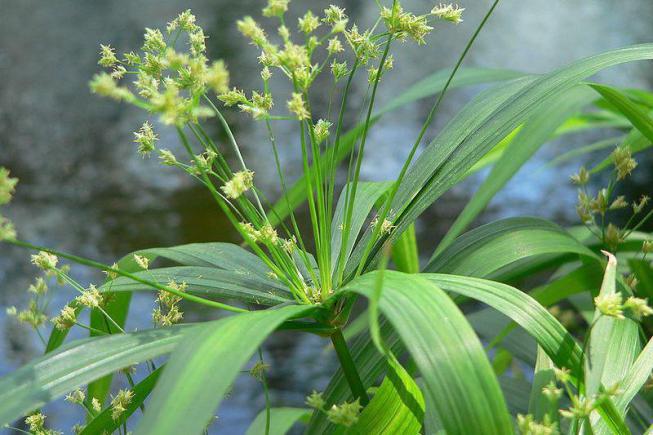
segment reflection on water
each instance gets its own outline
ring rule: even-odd
[[[102,2],[2,0],[0,19],[0,161],[22,180],[15,200],[6,212],[17,224],[23,238],[108,262],[136,249],[201,241],[238,241],[235,235],[206,192],[182,174],[136,155],[130,134],[144,119],[140,111],[89,95],[85,83],[95,70],[98,42],[110,42],[121,51],[137,46],[144,26],[161,26],[180,10],[191,6],[207,30],[209,53],[225,58],[239,87],[257,87],[256,51],[245,44],[235,31],[233,21],[244,14],[256,14],[263,2],[223,0]],[[650,39],[651,22],[640,18],[651,14],[653,5],[647,0],[579,2],[559,0],[504,0],[467,61],[468,65],[511,68],[541,72],[588,54]],[[323,340],[284,333],[274,336],[264,347],[274,405],[301,405],[306,394],[325,385],[335,363]],[[486,217],[526,214],[545,214],[562,222],[569,219],[574,190],[558,185],[575,164],[555,171],[537,171],[542,161],[571,143],[567,141],[542,152],[495,201]],[[396,53],[397,70],[384,77],[380,105],[416,80],[437,69],[452,65],[489,1],[461,1],[468,11],[463,26],[441,26],[428,46],[419,50],[409,43]],[[362,172],[367,179],[389,179],[397,172],[429,104],[421,102],[402,109],[376,126],[369,139],[370,157]],[[260,385],[245,375],[238,380],[228,400],[221,407],[214,429],[229,428],[231,433],[241,433],[263,404]],[[230,114],[230,120],[265,191],[275,198],[275,175],[264,131],[239,114]],[[1,246],[0,251],[0,305],[24,304],[24,291],[35,271],[28,263],[28,252]],[[0,374],[6,374],[40,352],[40,343],[29,332],[6,319],[0,312]],[[475,177],[442,199],[419,223],[420,244],[427,249],[441,236],[478,181]],[[646,86],[651,84],[650,66],[636,64],[603,74],[602,78],[621,85]],[[298,155],[289,124],[276,127],[284,164],[290,179],[298,176]],[[148,328],[153,299],[144,293],[134,297],[130,328]],[[57,403],[48,408],[52,425],[67,430],[83,416]],[[471,96],[470,89],[452,93],[433,129],[438,129]],[[367,21],[373,20],[374,2],[348,1],[344,3],[352,17]],[[98,281],[101,275],[75,266],[72,273],[82,282]],[[162,147],[177,149],[174,132],[159,127]],[[68,289],[56,292],[50,305],[59,307],[74,294]],[[403,2],[407,9],[429,10],[433,2],[417,0]],[[193,321],[216,315],[187,307],[187,319]],[[367,88],[362,82],[353,91],[361,97]],[[543,209],[538,198],[556,198]],[[317,110],[326,111],[326,101],[316,101]],[[327,5],[327,1],[311,2],[317,10]]]

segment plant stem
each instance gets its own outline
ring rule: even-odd
[[[359,399],[361,405],[365,406],[369,401],[365,388],[361,380],[348,348],[341,329],[339,328],[331,335],[331,339],[346,379],[349,385],[355,399]]]

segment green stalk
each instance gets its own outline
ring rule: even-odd
[[[361,380],[354,362],[352,358],[341,330],[339,327],[330,337],[337,355],[344,374],[352,392],[354,399],[359,399],[361,405],[365,406],[370,402],[365,388]]]
[[[379,222],[383,222],[389,213],[392,202],[415,154],[443,99],[454,77],[477,37],[498,4],[500,0],[495,0],[471,37],[448,78],[446,83],[431,109],[405,162],[396,181],[393,185],[392,189],[385,202],[382,213],[379,216]],[[375,240],[379,237],[381,225],[378,225],[374,230],[372,237],[369,240],[358,267],[356,271],[355,276],[359,275],[367,265],[367,259],[371,251],[375,246]]]

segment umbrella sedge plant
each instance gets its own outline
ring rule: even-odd
[[[641,231],[652,216],[647,196],[631,201],[619,193],[620,184],[638,165],[632,154],[648,149],[653,138],[651,94],[587,82],[588,77],[612,65],[653,58],[653,45],[645,44],[598,54],[540,76],[507,71],[459,68],[499,1],[492,3],[453,68],[428,77],[383,107],[377,107],[378,91],[394,66],[393,51],[403,44],[423,45],[440,26],[461,24],[463,8],[443,3],[416,14],[405,9],[398,0],[376,3],[379,15],[368,29],[351,22],[344,9],[333,5],[320,12],[307,11],[296,21],[288,19],[289,0],[270,0],[262,13],[276,29],[269,34],[249,15],[235,23],[260,61],[260,88],[247,91],[232,86],[226,62],[208,59],[205,33],[190,10],[182,12],[163,29],[146,29],[141,49],[118,54],[111,45],[101,45],[99,64],[103,69],[89,82],[92,93],[141,108],[159,120],[160,127],[147,120],[133,135],[138,152],[186,174],[202,184],[242,238],[242,245],[211,242],[137,251],[110,265],[22,241],[8,218],[0,218],[0,240],[35,251],[31,262],[43,272],[29,289],[31,299],[26,309],[8,308],[8,313],[34,328],[44,342],[46,354],[0,380],[0,422],[7,424],[22,416],[28,433],[53,434],[39,408],[59,396],[84,409],[87,419],[73,430],[77,433],[201,433],[207,431],[220,404],[243,366],[259,355],[249,372],[261,382],[266,405],[247,433],[283,433],[301,419],[308,433],[620,433],[645,429],[651,416],[650,400],[641,391],[653,367],[648,298],[652,293],[651,236]],[[617,148],[601,163],[571,177],[579,187],[578,213],[583,226],[566,229],[539,218],[510,218],[465,231],[493,197],[541,145],[552,138],[608,126],[620,132]],[[261,345],[276,329],[315,334],[330,340],[341,365],[323,393],[306,391],[306,408],[273,408]],[[382,115],[416,99],[434,98],[421,129],[403,145],[410,151],[396,178],[387,182],[365,182],[360,175],[371,132]],[[475,171],[491,165],[490,174],[423,267],[420,263],[413,221],[443,194]],[[243,145],[228,123],[227,110],[238,110],[264,126],[279,182],[276,204],[257,186],[255,174],[243,157]],[[449,88],[493,81],[494,85],[479,94],[426,145],[423,140]],[[531,396],[525,405],[507,386],[519,366],[512,362],[530,358],[509,339],[516,331],[525,332],[538,346],[530,350],[534,373],[532,381],[522,380]],[[125,331],[132,291],[156,291],[152,330]],[[217,320],[187,325],[179,304],[182,300],[231,314]],[[79,295],[52,317],[47,311],[48,286],[56,283],[77,289]],[[64,260],[104,271],[108,278],[102,284],[77,283]],[[302,176],[291,184],[278,150],[293,145],[301,156]],[[175,129],[184,154],[159,147],[158,127]],[[6,169],[0,170],[0,203],[9,203],[17,182]],[[290,145],[276,140],[280,123],[294,125],[297,139]],[[586,327],[563,327],[563,311],[574,318],[585,312]],[[70,328],[88,329],[91,338],[65,343]],[[111,377],[124,375],[131,387],[110,394]],[[301,232],[296,209],[306,203],[310,230]],[[549,276],[540,287],[515,288],[543,271]],[[367,298],[370,309],[356,317],[353,304]],[[316,93],[329,104],[323,114],[314,109]],[[460,308],[478,307],[478,301],[490,307],[465,316]],[[591,192],[602,176],[610,178],[607,187]],[[219,128],[227,141],[212,139],[211,128]],[[156,267],[158,258],[172,261],[178,266]],[[618,217],[629,208],[631,217],[620,227]],[[360,101],[354,101],[354,87],[366,88]],[[147,375],[137,380],[133,368],[139,366]],[[157,366],[154,359],[169,354],[164,366]],[[129,418],[141,414],[133,427]],[[85,324],[82,311],[91,313]]]

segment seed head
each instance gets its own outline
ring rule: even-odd
[[[310,114],[306,107],[305,102],[303,96],[299,93],[292,93],[292,99],[287,102],[288,110],[292,113],[294,113],[299,120],[310,119]]]
[[[30,285],[27,291],[36,295],[43,295],[48,291],[48,287],[45,281],[42,277],[38,277],[33,284]]]
[[[324,141],[329,135],[329,130],[332,125],[332,123],[324,119],[320,119],[314,126],[314,132],[316,140],[318,144]]]
[[[307,34],[314,32],[320,25],[320,19],[316,16],[309,9],[304,16],[298,19],[298,29]]]
[[[84,401],[86,397],[84,393],[84,392],[79,389],[78,389],[74,391],[65,396],[65,400],[72,403],[77,404],[82,404]]]
[[[77,302],[82,305],[91,308],[96,308],[100,307],[103,303],[103,296],[95,286],[91,284],[88,289],[84,290],[80,295],[76,297]]]
[[[225,93],[229,90],[229,73],[223,61],[219,60],[212,63],[206,73],[205,78],[206,85],[218,95]]]
[[[0,167],[0,205],[6,204],[10,202],[15,191],[15,189],[18,179],[9,177],[10,173],[5,167]]]
[[[61,311],[59,315],[55,317],[51,320],[55,327],[56,328],[61,331],[64,331],[72,327],[76,322],[76,318],[77,314],[74,308],[73,308],[67,304]]]
[[[151,124],[146,120],[141,127],[137,132],[133,132],[135,137],[134,142],[138,144],[138,152],[144,157],[150,154],[155,148],[155,144],[158,140],[158,136],[154,132]]]
[[[272,245],[276,245],[280,240],[278,236],[277,232],[270,224],[266,224],[261,227],[260,234],[260,240],[265,243]]]
[[[319,410],[323,410],[326,403],[326,402],[323,397],[322,393],[320,393],[314,390],[306,399],[305,403],[310,407]]]
[[[597,309],[601,314],[619,319],[623,319],[623,301],[622,297],[620,293],[615,293],[611,294],[605,295],[600,295],[594,298],[594,302]]]
[[[569,369],[562,367],[564,368],[554,368],[554,374],[557,380],[562,383],[566,383],[570,381],[571,378],[570,373],[571,373]]]
[[[563,390],[559,388],[557,388],[556,384],[554,382],[551,382],[542,389],[542,394],[550,400],[552,401],[556,401],[562,396]]]
[[[35,413],[25,418],[25,423],[29,428],[31,432],[38,433],[43,432],[46,416],[39,412]]]
[[[334,404],[327,412],[327,417],[330,422],[342,425],[346,427],[350,427],[358,421],[362,407],[359,402],[359,398],[350,403],[345,402],[338,406]]]
[[[91,408],[92,408],[94,412],[99,413],[102,409],[101,403],[100,402],[97,398],[93,397],[91,401]]]
[[[112,412],[111,415],[113,420],[117,420],[127,409],[133,398],[133,392],[130,390],[121,390],[112,398],[111,405]]]
[[[267,17],[281,16],[287,11],[290,0],[268,0],[268,4],[262,11],[263,15]]]
[[[571,176],[570,178],[572,182],[573,183],[580,186],[583,186],[587,184],[589,180],[589,173],[584,166],[581,166],[578,173]]]
[[[109,45],[101,45],[100,56],[101,56],[98,64],[104,67],[111,67],[115,65],[118,61],[118,60],[115,54],[115,50]]]
[[[245,16],[242,20],[238,20],[237,23],[238,30],[254,44],[258,46],[264,46],[268,44],[267,38],[265,33],[254,19],[250,16]]]
[[[647,316],[653,315],[653,308],[647,305],[647,298],[641,298],[630,296],[623,305],[624,308],[630,310],[636,318],[640,319]]]
[[[145,270],[149,269],[149,259],[146,257],[141,255],[135,254],[133,256],[135,262],[140,268]]]
[[[611,249],[615,250],[622,241],[623,243],[623,234],[617,226],[611,223],[607,227],[605,232],[604,241]]]
[[[617,172],[617,179],[620,180],[625,178],[630,175],[632,171],[637,167],[637,163],[632,157],[630,149],[626,147],[617,147],[613,152],[611,156],[614,165]]]
[[[39,253],[31,256],[31,262],[42,270],[47,271],[55,269],[58,262],[58,257],[55,255],[44,251],[40,251]]]
[[[465,9],[453,4],[440,4],[432,9],[431,14],[441,19],[452,22],[458,24],[463,21],[462,14]]]
[[[234,88],[231,90],[226,92],[219,95],[218,98],[227,106],[232,106],[238,104],[249,103],[249,101],[245,95],[243,91],[236,88]]]
[[[613,210],[622,209],[626,207],[628,207],[628,203],[623,195],[619,195],[611,204],[610,203],[609,210]]]
[[[194,32],[189,34],[190,50],[192,55],[196,57],[199,56],[206,51],[206,42],[205,44],[206,37],[202,29],[198,27]]]
[[[254,378],[260,381],[262,381],[263,380],[265,376],[265,372],[270,368],[270,366],[262,361],[257,361],[252,367],[249,371],[250,375]]]
[[[244,170],[235,173],[231,179],[226,182],[224,186],[221,187],[221,189],[228,198],[232,199],[236,199],[240,197],[245,192],[252,188],[253,185],[254,171]]]
[[[196,22],[196,18],[192,13],[190,9],[188,9],[177,16],[173,21],[169,22],[166,29],[168,34],[169,34],[178,29],[184,31],[188,32],[192,32],[196,30],[197,26],[195,23]]]
[[[241,222],[240,225],[241,230],[252,242],[256,243],[261,237],[261,232],[255,229],[255,228],[251,223],[247,222]]]
[[[404,40],[409,37],[419,44],[425,44],[425,37],[434,28],[428,25],[427,15],[418,16],[403,10],[403,9],[397,2],[393,8],[384,7],[381,11],[381,17],[385,22],[388,30],[399,38]]]
[[[0,216],[0,242],[6,240],[12,240],[16,239],[17,235],[15,228],[12,222],[8,219],[1,215]]]
[[[157,29],[145,28],[143,51],[152,54],[157,54],[164,51],[166,47],[165,40],[160,30]]]
[[[642,195],[640,199],[637,203],[633,203],[632,205],[634,214],[638,214],[642,212],[645,207],[648,203],[650,199],[650,197],[646,195]]]
[[[176,158],[172,152],[166,149],[161,149],[163,150],[159,150],[159,158],[161,161],[161,163],[167,166],[173,166],[177,164],[178,163],[176,159]]]

